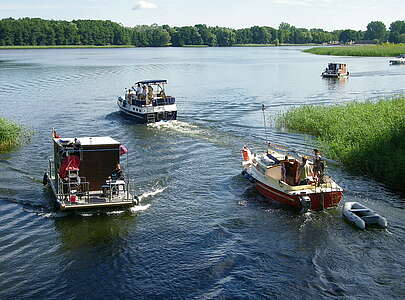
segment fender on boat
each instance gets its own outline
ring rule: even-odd
[[[44,184],[42,185],[47,185],[48,181],[49,177],[48,179],[48,175],[45,171],[42,182]]]

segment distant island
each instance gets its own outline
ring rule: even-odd
[[[23,18],[19,19],[8,18],[0,20],[0,48],[19,47],[75,47],[100,46],[107,47],[112,46],[131,47],[155,47],[172,46],[177,47],[190,46],[225,47],[229,46],[260,45],[267,46],[272,45],[277,46],[283,44],[298,44],[302,45],[311,44],[368,43],[379,43],[387,41],[391,43],[405,43],[405,21],[396,21],[391,24],[388,30],[382,22],[376,21],[370,22],[365,31],[357,31],[349,29],[343,30],[336,30],[329,32],[322,29],[312,29],[298,28],[286,23],[281,23],[278,29],[266,26],[254,26],[249,28],[237,29],[216,26],[212,27],[202,24],[192,26],[172,27],[168,25],[141,25],[133,27],[127,27],[111,21],[99,20],[75,20],[71,21],[45,20],[38,18]]]

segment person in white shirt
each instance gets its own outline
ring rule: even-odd
[[[138,83],[136,89],[136,94],[138,98],[139,98],[139,97],[142,93],[142,88],[140,84],[141,83]]]

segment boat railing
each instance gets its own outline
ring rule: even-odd
[[[57,175],[57,198],[67,204],[77,204],[78,199],[82,204],[83,202],[86,204],[90,203],[90,197],[89,184],[84,177],[80,177],[80,182],[71,182],[63,180]]]
[[[114,202],[114,201],[118,196],[121,202],[130,202],[134,200],[135,198],[133,193],[135,189],[133,183],[129,180],[114,180],[110,179],[108,180],[107,180],[105,185],[102,186],[103,193],[102,193],[104,197],[105,197],[107,202]]]

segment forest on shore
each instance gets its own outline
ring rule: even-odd
[[[216,26],[212,27],[202,24],[192,26],[172,27],[168,25],[141,25],[133,27],[126,27],[118,23],[106,20],[76,20],[70,21],[48,20],[37,18],[23,18],[19,19],[8,18],[0,20],[0,46],[40,46],[85,45],[132,45],[138,47],[151,47],[172,46],[179,47],[187,45],[228,46],[254,44],[307,44],[312,43],[316,44],[341,42],[346,43],[365,41],[379,43],[387,41],[393,43],[405,43],[405,21],[396,21],[391,23],[387,30],[385,24],[379,21],[370,22],[365,31],[358,31],[349,29],[343,30],[337,30],[329,32],[322,29],[313,29],[297,28],[287,23],[281,23],[277,29],[266,26],[254,26],[249,28],[237,29]]]

